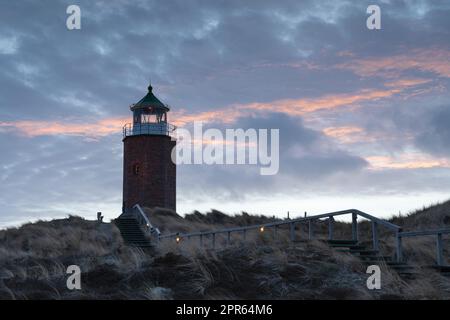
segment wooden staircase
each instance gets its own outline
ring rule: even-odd
[[[116,227],[118,227],[122,236],[124,240],[125,244],[136,247],[144,248],[153,247],[150,241],[145,235],[136,219],[132,218],[119,218],[115,220]]]
[[[402,278],[409,279],[414,279],[418,272],[415,267],[403,262],[397,262],[393,260],[391,256],[384,256],[380,255],[379,250],[368,249],[366,246],[360,244],[355,240],[328,240],[328,244],[337,251],[351,254],[360,259],[364,264],[368,265],[372,265],[380,263],[384,263],[390,268],[398,273]]]
[[[227,239],[227,244],[231,243],[231,234],[241,234],[241,239],[246,239],[246,232],[251,230],[262,232],[270,228],[274,229],[273,237],[277,240],[277,235],[283,226],[289,233],[289,240],[294,243],[308,241],[296,239],[296,226],[301,225],[306,225],[308,230],[308,240],[319,239],[316,234],[315,225],[324,222],[328,224],[328,244],[337,250],[354,255],[367,265],[378,264],[384,264],[404,278],[414,278],[422,268],[439,271],[444,275],[450,276],[450,266],[444,261],[444,235],[450,235],[450,228],[404,232],[400,226],[361,211],[356,209],[349,209],[310,216],[282,220],[261,224],[225,228],[216,230],[185,233],[176,232],[162,235],[158,232],[157,241],[174,241],[178,244],[183,243],[183,239],[199,238],[200,247],[204,245],[204,237],[210,238],[215,249],[216,235],[223,234]],[[406,237],[432,236],[436,238],[436,266],[413,266],[405,262],[402,242]],[[351,215],[351,240],[334,240],[335,216]],[[391,244],[395,253],[395,258],[382,255],[379,251],[379,227],[393,234],[394,238]],[[358,242],[358,230],[360,226],[358,222],[358,216],[370,222],[372,243],[370,249]],[[141,216],[145,216],[141,210]]]
[[[433,265],[429,267],[438,271],[443,275],[450,278],[450,265],[444,265],[446,266],[438,265]]]

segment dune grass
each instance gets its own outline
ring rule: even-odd
[[[0,231],[0,299],[348,299],[450,299],[450,279],[432,271],[421,272],[415,280],[405,281],[386,266],[382,265],[382,289],[373,291],[367,289],[366,284],[367,277],[366,268],[358,259],[348,254],[338,252],[319,240],[295,242],[288,241],[288,231],[280,228],[276,242],[272,231],[248,233],[245,243],[240,235],[234,235],[231,246],[225,246],[225,239],[216,239],[217,248],[213,250],[206,239],[204,248],[194,239],[177,244],[173,241],[164,241],[158,246],[146,250],[125,246],[118,230],[113,223],[99,223],[74,216],[64,219],[31,223]],[[164,232],[184,232],[216,229],[231,226],[263,223],[274,221],[274,217],[243,215],[229,216],[217,211],[202,214],[198,212],[182,217],[168,210],[146,210],[151,221]],[[395,217],[390,221],[411,229],[421,229],[450,226],[450,203],[445,203],[414,212],[406,216]],[[426,265],[433,263],[435,253],[433,239],[425,237],[405,240],[405,255],[411,263]],[[82,289],[70,291],[66,286],[66,267],[73,264],[80,265]],[[350,225],[339,221],[335,228],[337,237],[346,238],[350,233]],[[390,232],[381,232],[381,245],[386,252],[393,252]],[[363,241],[370,241],[370,224],[363,222],[359,226]],[[316,233],[318,238],[326,235],[326,222],[316,224]],[[306,226],[298,226],[296,232],[299,240],[306,235]],[[449,243],[446,238],[446,258]]]

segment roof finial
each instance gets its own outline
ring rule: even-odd
[[[149,78],[149,83],[148,90],[151,94],[152,91],[151,78],[151,77],[150,75]]]

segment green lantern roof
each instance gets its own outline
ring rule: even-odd
[[[152,87],[150,84],[148,88],[148,93],[139,101],[136,104],[132,105],[131,110],[142,108],[149,108],[147,107],[163,109],[166,111],[170,111],[169,110],[168,106],[162,103],[152,92]]]

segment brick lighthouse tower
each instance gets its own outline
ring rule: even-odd
[[[133,114],[133,123],[125,125],[123,129],[124,156],[123,165],[123,213],[129,212],[137,203],[142,207],[158,207],[176,210],[176,167],[171,158],[171,152],[176,142],[172,139],[171,134],[175,128],[167,122],[167,113],[170,108],[153,95],[151,84],[147,94],[138,102],[129,107]]]

